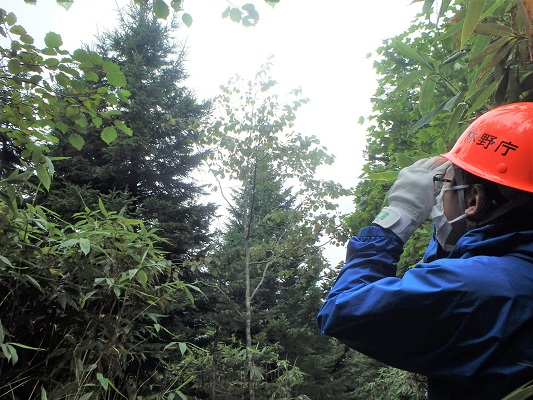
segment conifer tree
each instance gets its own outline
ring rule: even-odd
[[[128,214],[141,218],[160,230],[160,236],[170,239],[167,248],[173,258],[178,258],[206,242],[209,218],[215,210],[211,204],[201,204],[199,200],[204,191],[193,179],[203,155],[196,151],[197,132],[192,126],[194,122],[203,118],[209,111],[209,103],[199,103],[192,92],[183,85],[187,75],[184,66],[185,50],[172,36],[177,26],[174,22],[163,22],[155,17],[147,4],[139,4],[120,11],[120,23],[117,28],[98,37],[96,50],[104,60],[109,60],[119,65],[126,78],[126,88],[129,93],[129,102],[123,102],[124,96],[116,96],[114,100],[122,107],[122,122],[105,131],[109,138],[118,137],[107,145],[98,134],[84,136],[85,142],[80,151],[63,144],[55,149],[55,154],[71,158],[56,163],[55,189],[45,203],[65,216],[80,211],[87,205],[95,204],[98,196],[104,198],[108,207],[115,210],[127,205]]]

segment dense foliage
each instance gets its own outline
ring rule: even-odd
[[[214,206],[200,204],[199,198],[203,196],[203,190],[195,181],[193,175],[205,155],[196,151],[196,144],[200,138],[192,126],[209,111],[209,103],[198,103],[193,93],[182,85],[187,76],[183,63],[187,52],[173,39],[172,33],[176,26],[172,21],[165,24],[152,15],[145,5],[122,10],[120,17],[120,25],[112,31],[101,35],[96,45],[96,52],[104,60],[118,65],[124,74],[129,96],[127,102],[117,99],[123,122],[133,134],[117,136],[110,144],[101,140],[97,131],[91,128],[83,137],[83,148],[75,149],[66,142],[53,147],[53,155],[70,157],[55,163],[55,178],[53,187],[44,204],[65,217],[97,204],[97,198],[105,196],[106,207],[118,210],[125,206],[129,214],[142,219],[150,226],[160,229],[159,234],[169,240],[164,247],[175,260],[183,259],[186,254],[202,247],[206,243],[210,217],[214,211]]]
[[[298,91],[287,105],[278,100],[268,64],[249,82],[233,78],[214,101],[217,116],[180,83],[185,77],[184,50],[174,38],[173,9],[187,26],[193,22],[178,0],[137,1],[129,13],[121,15],[119,28],[101,36],[96,49],[61,50],[61,36],[49,32],[42,50],[8,10],[0,10],[0,88],[0,381],[0,397],[28,399],[119,399],[237,399],[422,399],[426,395],[424,378],[386,367],[320,334],[313,319],[336,273],[325,264],[320,247],[327,240],[341,241],[346,237],[335,212],[334,200],[347,192],[333,183],[315,179],[316,168],[332,160],[316,139],[292,131],[297,110],[306,103]],[[529,102],[533,88],[529,2],[505,0],[424,2],[423,12],[406,31],[377,48],[375,67],[379,80],[368,122],[367,162],[362,179],[355,192],[356,211],[347,221],[353,232],[370,222],[382,205],[386,191],[400,169],[416,159],[446,150],[474,117],[496,105],[519,100]],[[192,179],[204,156],[209,155],[208,164],[227,203],[227,223],[210,238],[207,233],[212,206],[199,204],[204,191]],[[408,244],[397,273],[401,274],[419,259],[432,228],[425,224]],[[226,9],[224,16],[250,27],[260,19],[252,3]],[[528,396],[530,387],[515,395],[517,400]],[[68,1],[57,1],[68,8]]]

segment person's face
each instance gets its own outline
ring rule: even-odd
[[[459,198],[457,190],[445,190],[442,195],[442,200],[443,204],[444,214],[447,220],[451,221],[464,213],[466,211],[460,209]],[[446,180],[450,180],[451,182],[444,181],[443,185],[444,190],[449,188],[457,185],[453,165],[451,165],[446,171],[443,177]]]
[[[465,203],[462,208],[459,196],[459,190],[465,190],[462,189],[451,190],[445,190],[442,194],[442,199],[444,214],[448,221],[452,221],[465,213]],[[452,229],[447,239],[447,243],[453,245],[467,232],[467,224],[465,219],[452,223]],[[452,188],[458,184],[455,178],[455,172],[452,164],[446,171],[443,178],[446,180],[450,180],[450,182],[443,182],[443,189],[447,189]]]

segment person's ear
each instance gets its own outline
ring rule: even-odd
[[[481,185],[475,184],[470,187],[465,194],[466,207],[465,214],[469,217],[474,219],[476,217],[481,215],[485,205],[486,199],[486,195],[484,187]]]

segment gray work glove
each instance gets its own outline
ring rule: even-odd
[[[412,234],[429,215],[436,201],[435,199],[438,194],[435,190],[434,186],[433,177],[438,174],[444,174],[446,170],[451,164],[447,159],[441,156],[418,160],[412,165],[401,170],[396,181],[391,188],[388,194],[388,206],[381,211],[373,222],[385,228],[390,229],[399,236],[401,240],[405,243]]]

